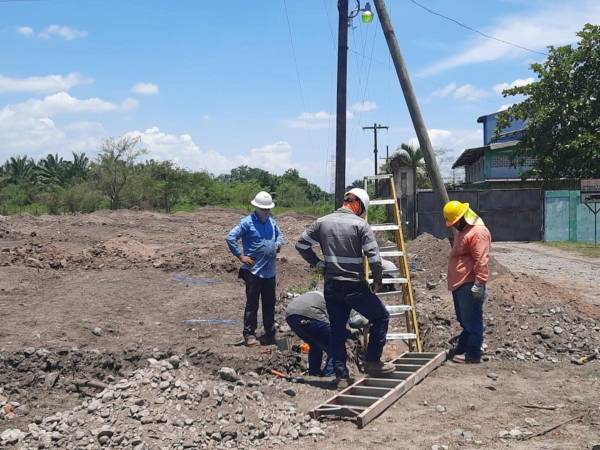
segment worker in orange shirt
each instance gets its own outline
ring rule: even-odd
[[[480,217],[470,208],[468,203],[463,203],[456,201],[450,201],[442,208],[447,227],[453,227],[458,231],[454,237],[448,265],[448,288],[452,293],[457,320],[462,327],[462,331],[455,346],[448,352],[448,359],[452,360],[456,356],[465,354],[465,363],[480,363],[484,329],[483,316],[483,304],[487,296],[486,284],[488,280],[489,273],[488,266],[491,243],[491,234]]]

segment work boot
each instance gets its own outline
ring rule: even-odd
[[[252,347],[258,345],[259,343],[255,336],[253,335],[246,335],[248,336],[244,336],[244,342],[247,347]]]
[[[332,382],[334,389],[341,390],[345,389],[353,384],[354,384],[355,380],[354,379],[350,377],[345,377],[347,378],[337,378],[334,380]]]
[[[447,360],[451,361],[453,360],[455,356],[462,355],[466,352],[462,351],[455,346],[453,347],[447,351]]]
[[[464,359],[465,364],[477,364],[481,363],[481,358],[479,357],[465,356],[465,361]]]
[[[266,335],[266,334],[262,337],[261,341],[262,345],[275,345],[276,343],[276,339],[275,334],[271,335]]]
[[[382,361],[365,361],[364,366],[365,371],[368,375],[376,377],[377,376],[391,373],[395,371],[396,369],[395,365],[391,363],[385,363]]]

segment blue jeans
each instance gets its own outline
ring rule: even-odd
[[[337,378],[347,378],[349,374],[346,363],[347,357],[345,344],[346,336],[346,326],[352,308],[368,319],[371,325],[369,341],[366,354],[365,361],[379,361],[381,357],[386,340],[389,320],[389,314],[385,306],[377,296],[371,292],[366,282],[353,282],[326,280],[324,294],[332,331],[330,349],[330,353],[333,357],[334,371]]]
[[[472,294],[471,289],[474,283],[470,282],[462,285],[452,292],[457,320],[463,329],[459,337],[456,347],[457,354],[465,354],[467,359],[480,359],[481,355],[481,346],[483,342],[484,323],[483,322],[483,301],[475,299]]]
[[[333,359],[329,354],[329,350],[331,331],[329,323],[320,320],[312,319],[302,315],[294,314],[285,318],[293,332],[310,346],[308,354],[308,373],[312,376],[333,376]],[[322,359],[324,351],[328,355],[326,361],[325,366],[321,372]]]

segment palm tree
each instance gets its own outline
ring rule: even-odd
[[[19,183],[31,180],[34,174],[35,162],[26,156],[18,156],[16,157],[12,157],[4,163],[3,171],[7,178],[9,183],[14,184],[19,184]]]
[[[89,170],[89,159],[84,152],[78,154],[73,151],[73,160],[70,164],[69,169],[69,177],[70,181],[78,181],[86,178]]]
[[[56,155],[49,154],[47,157],[39,160],[37,167],[38,180],[44,184],[55,184],[63,187],[66,184],[68,175],[67,174],[69,162],[63,160],[63,158]]]
[[[411,168],[412,176],[413,208],[413,215],[412,219],[413,227],[413,238],[416,237],[417,198],[417,177],[420,170],[424,167],[423,154],[420,147],[413,146],[405,143],[402,143],[396,150],[397,154],[393,157],[400,159],[403,165]]]

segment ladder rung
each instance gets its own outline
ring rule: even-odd
[[[380,256],[383,257],[399,257],[403,256],[403,252],[399,250],[382,250],[384,251],[380,251]]]
[[[366,378],[356,387],[363,387],[361,386],[370,387],[387,388],[392,389],[396,387],[404,381],[399,380],[384,378]]]
[[[381,282],[381,284],[404,284],[408,282],[407,278],[393,277],[395,278],[383,278]],[[368,280],[369,284],[373,283],[373,281],[374,280],[370,279]]]
[[[386,336],[386,340],[415,340],[416,338],[416,334],[414,333],[388,333]]]
[[[375,180],[389,179],[392,178],[392,174],[381,174],[377,175],[365,176],[364,179],[368,181]]]
[[[409,305],[386,305],[386,308],[391,317],[394,317],[403,315],[412,310],[412,307]]]
[[[399,225],[395,224],[391,223],[393,224],[385,224],[371,225],[371,229],[374,231],[384,231],[399,230]]]
[[[402,289],[397,291],[392,291],[382,292],[378,292],[376,295],[379,297],[386,297],[396,295],[402,295],[403,293]]]
[[[391,205],[395,203],[397,201],[393,199],[376,199],[374,200],[370,200],[369,202],[369,206],[378,205]]]
[[[361,395],[373,397],[381,397],[388,393],[391,389],[390,387],[386,387],[364,386],[356,386],[351,388],[351,395]]]
[[[367,407],[371,405],[380,399],[377,397],[366,396],[354,395],[349,395],[344,393],[337,396],[337,404],[348,406],[358,406]]]

